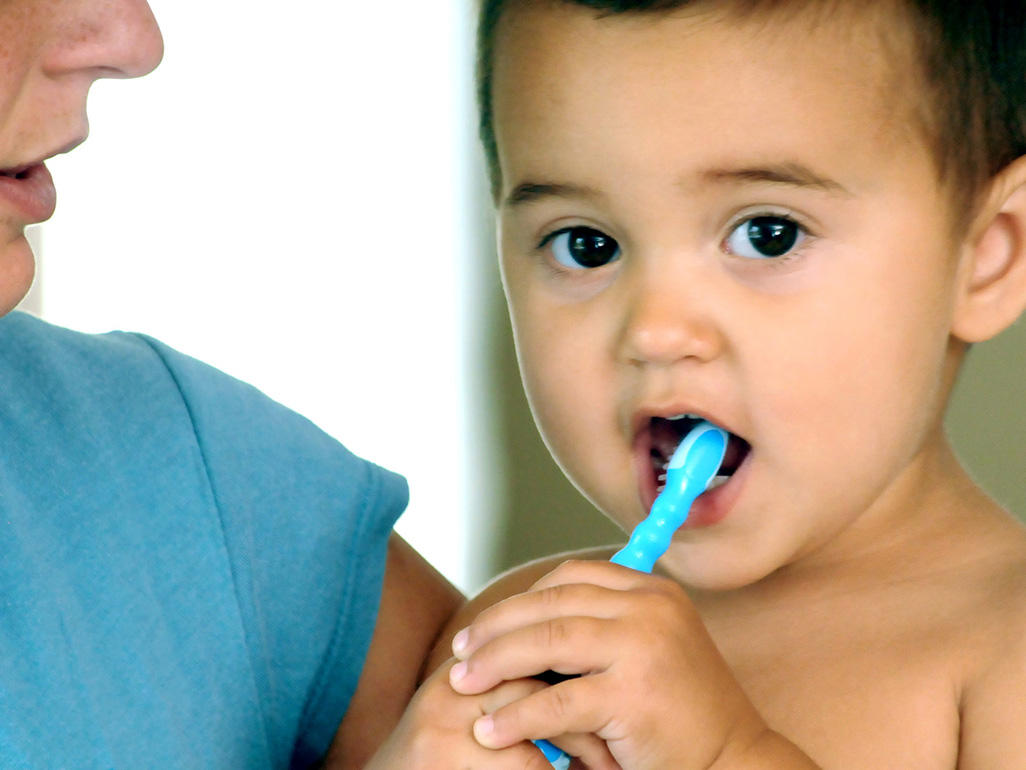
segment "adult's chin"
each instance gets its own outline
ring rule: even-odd
[[[0,246],[0,315],[4,315],[18,305],[26,295],[31,287],[35,272],[35,259],[31,246],[23,231],[11,234]]]

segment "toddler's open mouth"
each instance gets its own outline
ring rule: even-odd
[[[656,495],[664,488],[667,476],[667,467],[671,457],[682,439],[704,418],[694,415],[682,415],[670,418],[654,417],[650,419],[647,429],[647,440],[654,483],[654,491]],[[740,436],[730,433],[725,456],[719,472],[710,485],[712,489],[725,483],[738,469],[746,459],[751,449],[750,444]]]

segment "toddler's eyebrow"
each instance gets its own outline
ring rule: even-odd
[[[815,189],[831,194],[852,197],[852,193],[837,181],[821,175],[801,163],[784,163],[775,165],[732,168],[717,168],[709,169],[701,173],[700,177],[703,181],[715,183],[768,183]]]
[[[719,184],[768,183],[818,190],[829,194],[852,197],[852,193],[837,181],[817,173],[805,165],[798,163],[783,163],[764,166],[711,168],[699,173],[698,178],[704,182]],[[549,197],[587,199],[592,200],[602,197],[601,193],[590,187],[558,182],[526,181],[516,186],[506,198],[503,205],[507,207],[514,207],[534,202]],[[686,188],[688,183],[681,183]]]
[[[596,199],[602,195],[592,188],[571,184],[528,181],[517,185],[507,197],[504,202],[505,206],[512,207],[529,203],[548,197]]]

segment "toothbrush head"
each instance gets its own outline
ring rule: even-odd
[[[723,461],[728,441],[728,434],[722,429],[707,421],[703,421],[694,427],[680,443],[672,455],[667,468],[667,482],[663,494],[670,490],[672,494],[679,494],[685,486],[697,490],[697,495],[705,490],[715,477]]]
[[[717,473],[726,453],[728,433],[704,420],[693,428],[674,451],[667,469],[667,483],[654,502],[647,518],[636,526],[627,544],[611,558],[612,562],[644,572],[651,572],[656,561],[668,548],[675,532],[684,522],[695,499],[704,492]]]

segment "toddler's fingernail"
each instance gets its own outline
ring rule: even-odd
[[[476,739],[481,743],[487,745],[494,731],[494,718],[490,715],[484,715],[474,722],[474,734]]]
[[[454,686],[462,680],[467,675],[468,665],[464,662],[459,662],[451,668],[449,677],[450,679],[450,683]]]
[[[462,655],[467,649],[469,642],[469,628],[464,628],[455,635],[452,642],[452,649],[454,654],[458,657]]]

